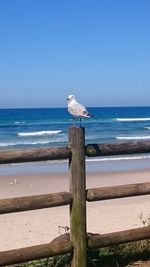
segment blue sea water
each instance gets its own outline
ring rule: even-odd
[[[66,108],[43,108],[39,109],[0,109],[0,149],[33,148],[38,147],[59,146],[66,145],[68,139],[67,135],[68,129],[73,123],[72,117],[68,113]],[[86,134],[86,143],[113,143],[122,141],[145,140],[150,140],[150,107],[123,107],[101,108],[97,108],[88,108],[89,112],[95,116],[91,118],[82,120],[82,124],[85,128]],[[79,121],[74,122],[78,125]]]
[[[62,146],[67,145],[68,139],[68,128],[73,124],[73,120],[70,114],[68,113],[66,108],[35,108],[33,109],[0,109],[0,150],[43,147]],[[85,128],[86,144],[93,143],[110,143],[134,141],[150,140],[150,107],[89,107],[88,110],[94,117],[82,120],[82,124]],[[101,158],[100,161],[108,161],[136,159],[149,159],[150,155],[135,155],[133,156],[115,157]],[[99,159],[89,159],[89,161],[95,161]],[[79,125],[79,120],[74,123]]]

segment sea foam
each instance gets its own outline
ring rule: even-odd
[[[116,139],[121,140],[143,140],[150,139],[150,136],[119,136],[117,137],[116,138]]]
[[[36,145],[40,144],[38,145],[50,144],[51,142],[49,140],[45,141],[40,140],[38,141],[31,141],[17,142],[0,143],[0,147],[16,146],[27,145]]]
[[[24,136],[22,137],[29,136],[39,136],[48,135],[52,135],[57,134],[63,132],[60,130],[54,130],[52,131],[42,131],[30,132],[26,132],[18,133],[18,136]]]
[[[114,157],[114,156],[98,158],[89,158],[85,160],[88,162],[103,162],[107,161],[105,162],[110,161],[122,161],[135,160],[139,160],[150,159],[150,155],[145,155],[141,154],[143,155],[131,156],[133,155],[129,156],[123,156],[119,157],[119,156]]]
[[[116,118],[117,121],[128,122],[133,122],[136,121],[134,122],[139,121],[150,121],[150,118]]]
[[[17,142],[7,142],[9,143],[5,142],[7,143],[3,142],[5,143],[0,143],[0,147],[6,147],[13,146],[28,145],[33,145],[42,144],[40,145],[44,144],[42,145],[47,144],[49,144],[51,142],[47,140],[48,141],[44,141],[40,140],[42,141],[31,141]]]

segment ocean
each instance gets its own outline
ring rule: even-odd
[[[0,150],[33,148],[46,147],[63,146],[67,145],[68,139],[68,129],[74,122],[70,114],[68,113],[67,108],[30,108],[28,109],[0,109]],[[114,143],[134,141],[150,140],[150,107],[90,107],[86,109],[95,116],[89,119],[82,119],[82,126],[85,127],[86,144],[95,143]],[[107,162],[130,161],[138,161],[138,165],[144,161],[149,167],[150,159],[150,154],[146,154],[144,155],[131,155],[96,158],[86,159],[90,162],[103,162],[105,166]],[[77,119],[74,124],[79,125],[79,121]]]

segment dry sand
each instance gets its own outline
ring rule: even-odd
[[[69,206],[61,207],[32,211],[16,213],[12,214],[0,215],[0,251],[50,242],[51,240],[59,235],[64,233],[64,227],[69,226]],[[134,228],[141,227],[144,225],[139,217],[141,213],[144,219],[150,218],[150,196],[142,196],[140,197],[126,198],[122,199],[97,202],[87,203],[87,228],[88,232],[97,233],[105,233]],[[56,174],[49,173],[45,174],[39,173],[41,174],[18,174],[14,175],[0,176],[0,198],[4,198],[39,194],[64,191],[68,191],[69,183],[68,174]],[[150,182],[150,170],[133,171],[96,173],[87,173],[87,188],[116,185],[145,182]]]

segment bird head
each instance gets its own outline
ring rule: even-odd
[[[67,98],[67,100],[69,103],[73,100],[75,100],[75,96],[73,95],[69,95]]]

